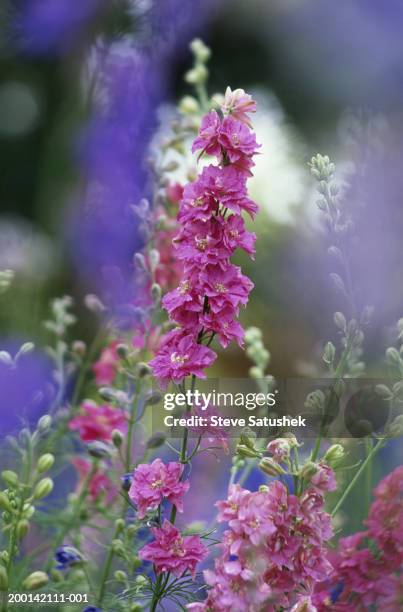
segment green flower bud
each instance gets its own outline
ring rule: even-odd
[[[196,59],[201,62],[205,62],[209,59],[211,55],[211,51],[204,43],[201,39],[197,38],[190,43],[190,48]]]
[[[155,449],[160,447],[165,443],[166,439],[166,434],[165,434],[161,432],[156,432],[154,435],[149,438],[146,444],[146,448],[149,449]]]
[[[127,534],[129,537],[133,537],[137,532],[137,527],[134,525],[129,525],[127,528]]]
[[[24,538],[27,534],[29,530],[29,522],[25,519],[23,519],[18,522],[16,529],[18,539],[20,540]]]
[[[143,608],[140,603],[133,603],[130,608],[130,612],[142,612]]]
[[[180,100],[179,105],[179,111],[184,114],[196,114],[199,110],[199,105],[197,101],[194,97],[190,96],[185,96]]]
[[[143,362],[138,362],[136,370],[137,370],[137,374],[139,378],[143,378],[151,374],[152,372],[151,367],[147,364]]]
[[[256,438],[256,433],[251,430],[245,430],[241,433],[240,437],[240,441],[242,445],[244,445],[253,450],[255,450],[254,446]]]
[[[341,331],[345,332],[347,328],[347,322],[345,316],[340,312],[335,312],[334,315],[334,320],[335,324]]]
[[[122,519],[117,519],[115,522],[115,528],[118,533],[124,530],[125,526],[125,521]]]
[[[37,500],[41,499],[45,497],[50,494],[53,489],[54,484],[52,479],[47,477],[48,478],[44,478],[38,482],[34,490],[33,494],[33,498]]]
[[[9,499],[6,493],[2,492],[0,492],[0,508],[8,512],[11,512],[12,510]]]
[[[335,356],[336,350],[332,342],[328,341],[326,345],[324,350],[323,357],[324,362],[328,364],[332,364],[334,360]]]
[[[14,488],[18,486],[18,475],[13,471],[9,470],[5,470],[1,472],[3,480],[10,486]]]
[[[8,577],[7,572],[4,566],[0,566],[0,591],[7,591],[8,587]]]
[[[147,584],[147,578],[143,575],[139,574],[141,575],[136,576],[135,581],[136,585],[141,586]]]
[[[129,356],[129,347],[125,344],[121,343],[117,345],[116,350],[117,353],[120,358],[125,359]]]
[[[113,444],[116,448],[120,448],[122,444],[123,440],[123,435],[121,431],[116,429],[112,431],[112,435],[111,436]]]
[[[113,539],[111,544],[113,552],[117,555],[124,555],[124,546],[122,540],[118,539]]]
[[[49,571],[49,573],[51,580],[56,583],[62,582],[64,580],[64,576],[63,575],[59,570],[53,569]]]
[[[150,267],[152,272],[154,272],[159,264],[160,260],[160,254],[158,250],[156,249],[151,249],[148,254],[148,258]]]
[[[395,365],[395,366],[400,364],[401,360],[399,353],[396,348],[392,347],[389,347],[386,351],[386,357],[388,361],[391,365]]]
[[[162,291],[160,285],[154,282],[151,288],[151,295],[154,305],[158,305],[161,299],[162,293]]]
[[[45,433],[50,429],[52,422],[52,417],[49,415],[44,415],[38,420],[37,425],[37,430],[41,433]]]
[[[397,438],[403,436],[403,414],[399,415],[392,421],[388,427],[386,432],[389,437],[393,438]]]
[[[343,446],[339,444],[332,444],[326,452],[323,458],[326,463],[331,467],[335,467],[344,459],[345,453]]]
[[[256,458],[260,457],[260,453],[259,452],[254,450],[243,444],[238,444],[236,448],[236,452],[240,457],[247,458]]]
[[[37,465],[37,469],[39,473],[43,473],[49,470],[53,466],[55,459],[54,455],[50,453],[46,453],[39,458]]]
[[[23,582],[23,587],[28,590],[32,590],[40,588],[48,583],[49,577],[45,572],[41,571],[35,571],[28,576]]]
[[[107,444],[97,440],[87,444],[87,448],[88,452],[92,457],[97,458],[110,458],[113,449]]]
[[[185,75],[185,81],[190,84],[196,85],[205,82],[208,76],[208,70],[204,65],[200,64],[194,68],[188,71]]]
[[[271,476],[277,476],[285,473],[284,471],[279,464],[278,464],[272,459],[268,457],[264,457],[259,463],[259,467],[262,471]]]
[[[126,583],[128,578],[126,573],[125,572],[121,570],[118,570],[114,572],[115,581],[116,580],[122,583]]]
[[[260,367],[256,366],[252,366],[251,368],[250,366],[249,373],[250,377],[256,379],[261,379],[264,377],[264,373],[262,369]]]
[[[162,397],[163,397],[161,393],[157,391],[150,391],[145,394],[144,400],[144,404],[146,405],[150,405],[150,406],[158,404],[162,399]]]

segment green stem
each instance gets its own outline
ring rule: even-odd
[[[367,517],[371,501],[372,491],[372,467],[373,463],[371,458],[367,463],[365,472],[366,482],[366,511],[365,515]],[[366,459],[370,455],[373,447],[372,438],[365,438],[365,449]]]
[[[367,465],[371,462],[373,457],[376,453],[382,446],[384,442],[384,439],[379,439],[377,443],[372,448],[349,484],[338,501],[331,514],[332,517],[334,517],[341,507],[362,474],[367,467]]]

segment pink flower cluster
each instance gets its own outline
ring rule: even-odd
[[[164,464],[161,459],[157,458],[150,464],[141,464],[135,469],[131,486],[129,492],[129,496],[133,502],[137,505],[139,519],[143,518],[148,510],[156,510],[164,498],[165,498],[175,506],[179,512],[183,512],[183,497],[189,488],[189,481],[181,481],[183,469],[183,465],[178,462],[171,462]]]
[[[94,473],[88,485],[88,493],[90,501],[94,502],[98,500],[103,493],[106,497],[106,501],[109,502],[116,497],[118,492],[114,484],[101,468]],[[81,492],[81,489],[91,470],[91,463],[88,461],[80,457],[76,457],[71,460],[73,465],[77,471],[79,478],[78,487],[78,492]]]
[[[371,506],[366,525],[368,530],[340,539],[338,553],[329,557],[335,569],[330,582],[321,586],[315,596],[315,601],[319,611],[332,610],[350,612],[363,612],[373,606],[377,609],[395,612],[402,609],[403,603],[402,575],[403,555],[403,466],[400,466],[382,480],[374,490],[375,499]]]
[[[222,346],[226,347],[230,341],[235,340],[242,346],[244,332],[237,320],[241,306],[245,306],[254,284],[229,260],[236,249],[241,248],[252,257],[254,253],[255,234],[246,230],[242,213],[247,212],[252,218],[257,213],[257,206],[247,195],[246,181],[254,164],[253,159],[258,147],[254,134],[245,122],[247,114],[255,110],[255,103],[244,92],[227,101],[229,115],[223,118],[215,111],[209,112],[203,119],[199,133],[193,145],[193,151],[198,150],[218,158],[218,165],[209,165],[203,169],[196,181],[186,185],[181,199],[178,217],[180,228],[174,240],[176,258],[183,263],[183,278],[178,287],[163,297],[163,305],[170,317],[179,327],[170,332],[164,339],[156,356],[150,363],[156,375],[164,385],[171,381],[178,383],[189,375],[204,377],[204,370],[214,361],[216,353],[201,343],[206,340],[208,345],[216,334]]]
[[[161,527],[157,527],[150,529],[156,540],[143,547],[139,552],[140,559],[153,562],[157,574],[164,572],[170,572],[175,576],[179,578],[188,570],[192,577],[195,578],[196,565],[204,559],[208,555],[208,550],[202,543],[199,536],[182,536],[176,527],[166,519]]]
[[[97,441],[110,442],[112,437],[112,432],[116,429],[125,432],[127,425],[127,420],[123,410],[106,405],[99,406],[90,401],[87,401],[82,404],[80,414],[69,421],[69,429],[78,431],[82,442],[88,442]]]
[[[204,571],[205,579],[211,588],[206,601],[189,605],[190,610],[224,612],[235,610],[244,610],[269,612],[280,609],[305,610],[301,603],[307,603],[316,582],[325,580],[330,574],[332,568],[326,557],[325,543],[332,537],[330,517],[324,510],[324,498],[315,488],[307,488],[300,498],[290,494],[281,482],[275,481],[263,490],[252,492],[234,484],[230,487],[228,500],[218,502],[218,522],[227,522],[229,528],[224,532],[220,556],[215,562],[215,571]]]
[[[181,512],[183,511],[183,497],[189,488],[189,481],[181,481],[183,466],[177,462],[171,462],[164,464],[158,457],[150,464],[141,464],[135,469],[132,483],[129,492],[129,496],[137,506],[139,519],[143,518],[148,510],[156,510],[165,498]],[[156,573],[169,572],[180,578],[187,570],[194,579],[197,564],[207,556],[208,550],[203,544],[199,536],[182,536],[177,528],[166,519],[161,526],[152,528],[151,533],[156,537],[154,541],[144,546],[139,552],[139,558],[153,563]]]

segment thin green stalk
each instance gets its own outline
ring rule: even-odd
[[[365,516],[367,516],[371,502],[372,492],[372,481],[373,477],[372,472],[373,464],[372,457],[367,463],[365,472],[366,482],[366,511]],[[370,455],[373,447],[373,443],[371,438],[365,438],[365,449],[366,459]]]
[[[331,514],[332,517],[334,517],[340,509],[346,499],[354,487],[356,483],[362,474],[366,469],[368,464],[371,462],[373,457],[376,453],[382,446],[384,442],[384,439],[379,439],[377,443],[373,446],[371,451],[370,451],[353,478],[347,487],[338,501]]]

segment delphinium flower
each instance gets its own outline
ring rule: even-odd
[[[92,368],[95,378],[96,383],[98,386],[111,385],[113,382],[117,372],[117,367],[119,360],[119,356],[116,349],[119,344],[119,340],[112,340],[107,346],[103,348],[98,359],[94,364]]]
[[[153,542],[143,547],[139,552],[139,557],[146,561],[151,561],[155,566],[157,575],[163,572],[170,572],[179,579],[187,570],[194,579],[196,566],[207,556],[208,549],[203,545],[199,536],[182,536],[178,530],[166,519],[161,528],[157,527],[150,529],[155,538]]]
[[[310,486],[298,497],[289,493],[284,484],[277,480],[255,493],[236,485],[231,485],[227,500],[217,502],[218,512],[218,521],[228,523],[228,528],[223,534],[220,556],[216,559],[214,571],[206,570],[205,575],[206,583],[211,586],[207,600],[199,604],[192,604],[189,609],[224,612],[234,609],[263,611],[267,612],[295,606],[295,610],[304,610],[303,603],[308,604],[315,583],[330,576],[332,567],[326,557],[326,543],[332,536],[330,517],[324,510],[324,497],[318,490]]]
[[[116,487],[110,478],[106,475],[106,469],[102,470],[101,468],[96,470],[87,484],[88,490],[88,494],[90,501],[95,502],[104,494],[106,499],[109,503],[117,494]],[[87,477],[91,470],[91,463],[81,457],[73,457],[72,462],[79,476],[78,487],[78,491],[81,492],[81,487],[86,481]]]
[[[403,565],[403,538],[402,534],[403,514],[402,496],[403,492],[403,467],[400,466],[382,480],[374,490],[375,499],[370,508],[368,519],[364,522],[368,529],[340,539],[337,552],[329,555],[334,569],[330,582],[318,586],[314,601],[321,612],[330,609],[350,612],[364,610],[372,606],[384,609],[382,604],[392,605],[390,610],[400,610],[398,605],[394,608],[391,602],[398,601],[399,593],[395,583],[401,579],[401,569]]]
[[[125,431],[127,426],[127,420],[125,414],[120,409],[105,405],[99,406],[89,401],[85,401],[81,407],[81,413],[69,421],[69,429],[78,431],[81,439],[84,442],[99,441],[110,442],[112,438],[112,432],[115,430]]]
[[[183,466],[178,462],[171,462],[164,464],[161,459],[157,458],[150,464],[141,464],[135,469],[129,492],[129,496],[136,505],[138,509],[138,517],[143,519],[148,510],[156,510],[164,498],[176,507],[179,512],[183,512],[183,497],[189,488],[189,480],[182,481]]]
[[[179,287],[164,296],[163,305],[169,314],[170,319],[180,325],[164,339],[156,356],[150,363],[157,378],[165,385],[171,381],[179,383],[187,376],[205,377],[204,370],[212,364],[216,357],[215,353],[202,343],[210,344],[215,334],[224,348],[234,338],[241,346],[243,342],[243,330],[237,320],[241,306],[245,306],[253,284],[230,259],[237,248],[242,248],[253,257],[255,234],[246,231],[242,214],[245,210],[253,219],[258,207],[248,196],[246,184],[258,146],[253,131],[246,125],[247,113],[254,111],[256,107],[243,92],[244,100],[249,101],[235,119],[233,111],[235,103],[228,103],[223,116],[214,111],[209,112],[202,120],[199,133],[193,144],[192,150],[217,157],[218,164],[205,167],[194,182],[187,184],[184,188],[178,216],[179,230],[174,240],[176,257],[183,262],[183,277]],[[242,96],[238,93],[236,99],[241,100]]]
[[[83,560],[82,556],[78,550],[71,546],[67,545],[61,545],[55,552],[55,559],[57,563],[56,568],[64,570],[70,567],[81,563]]]

